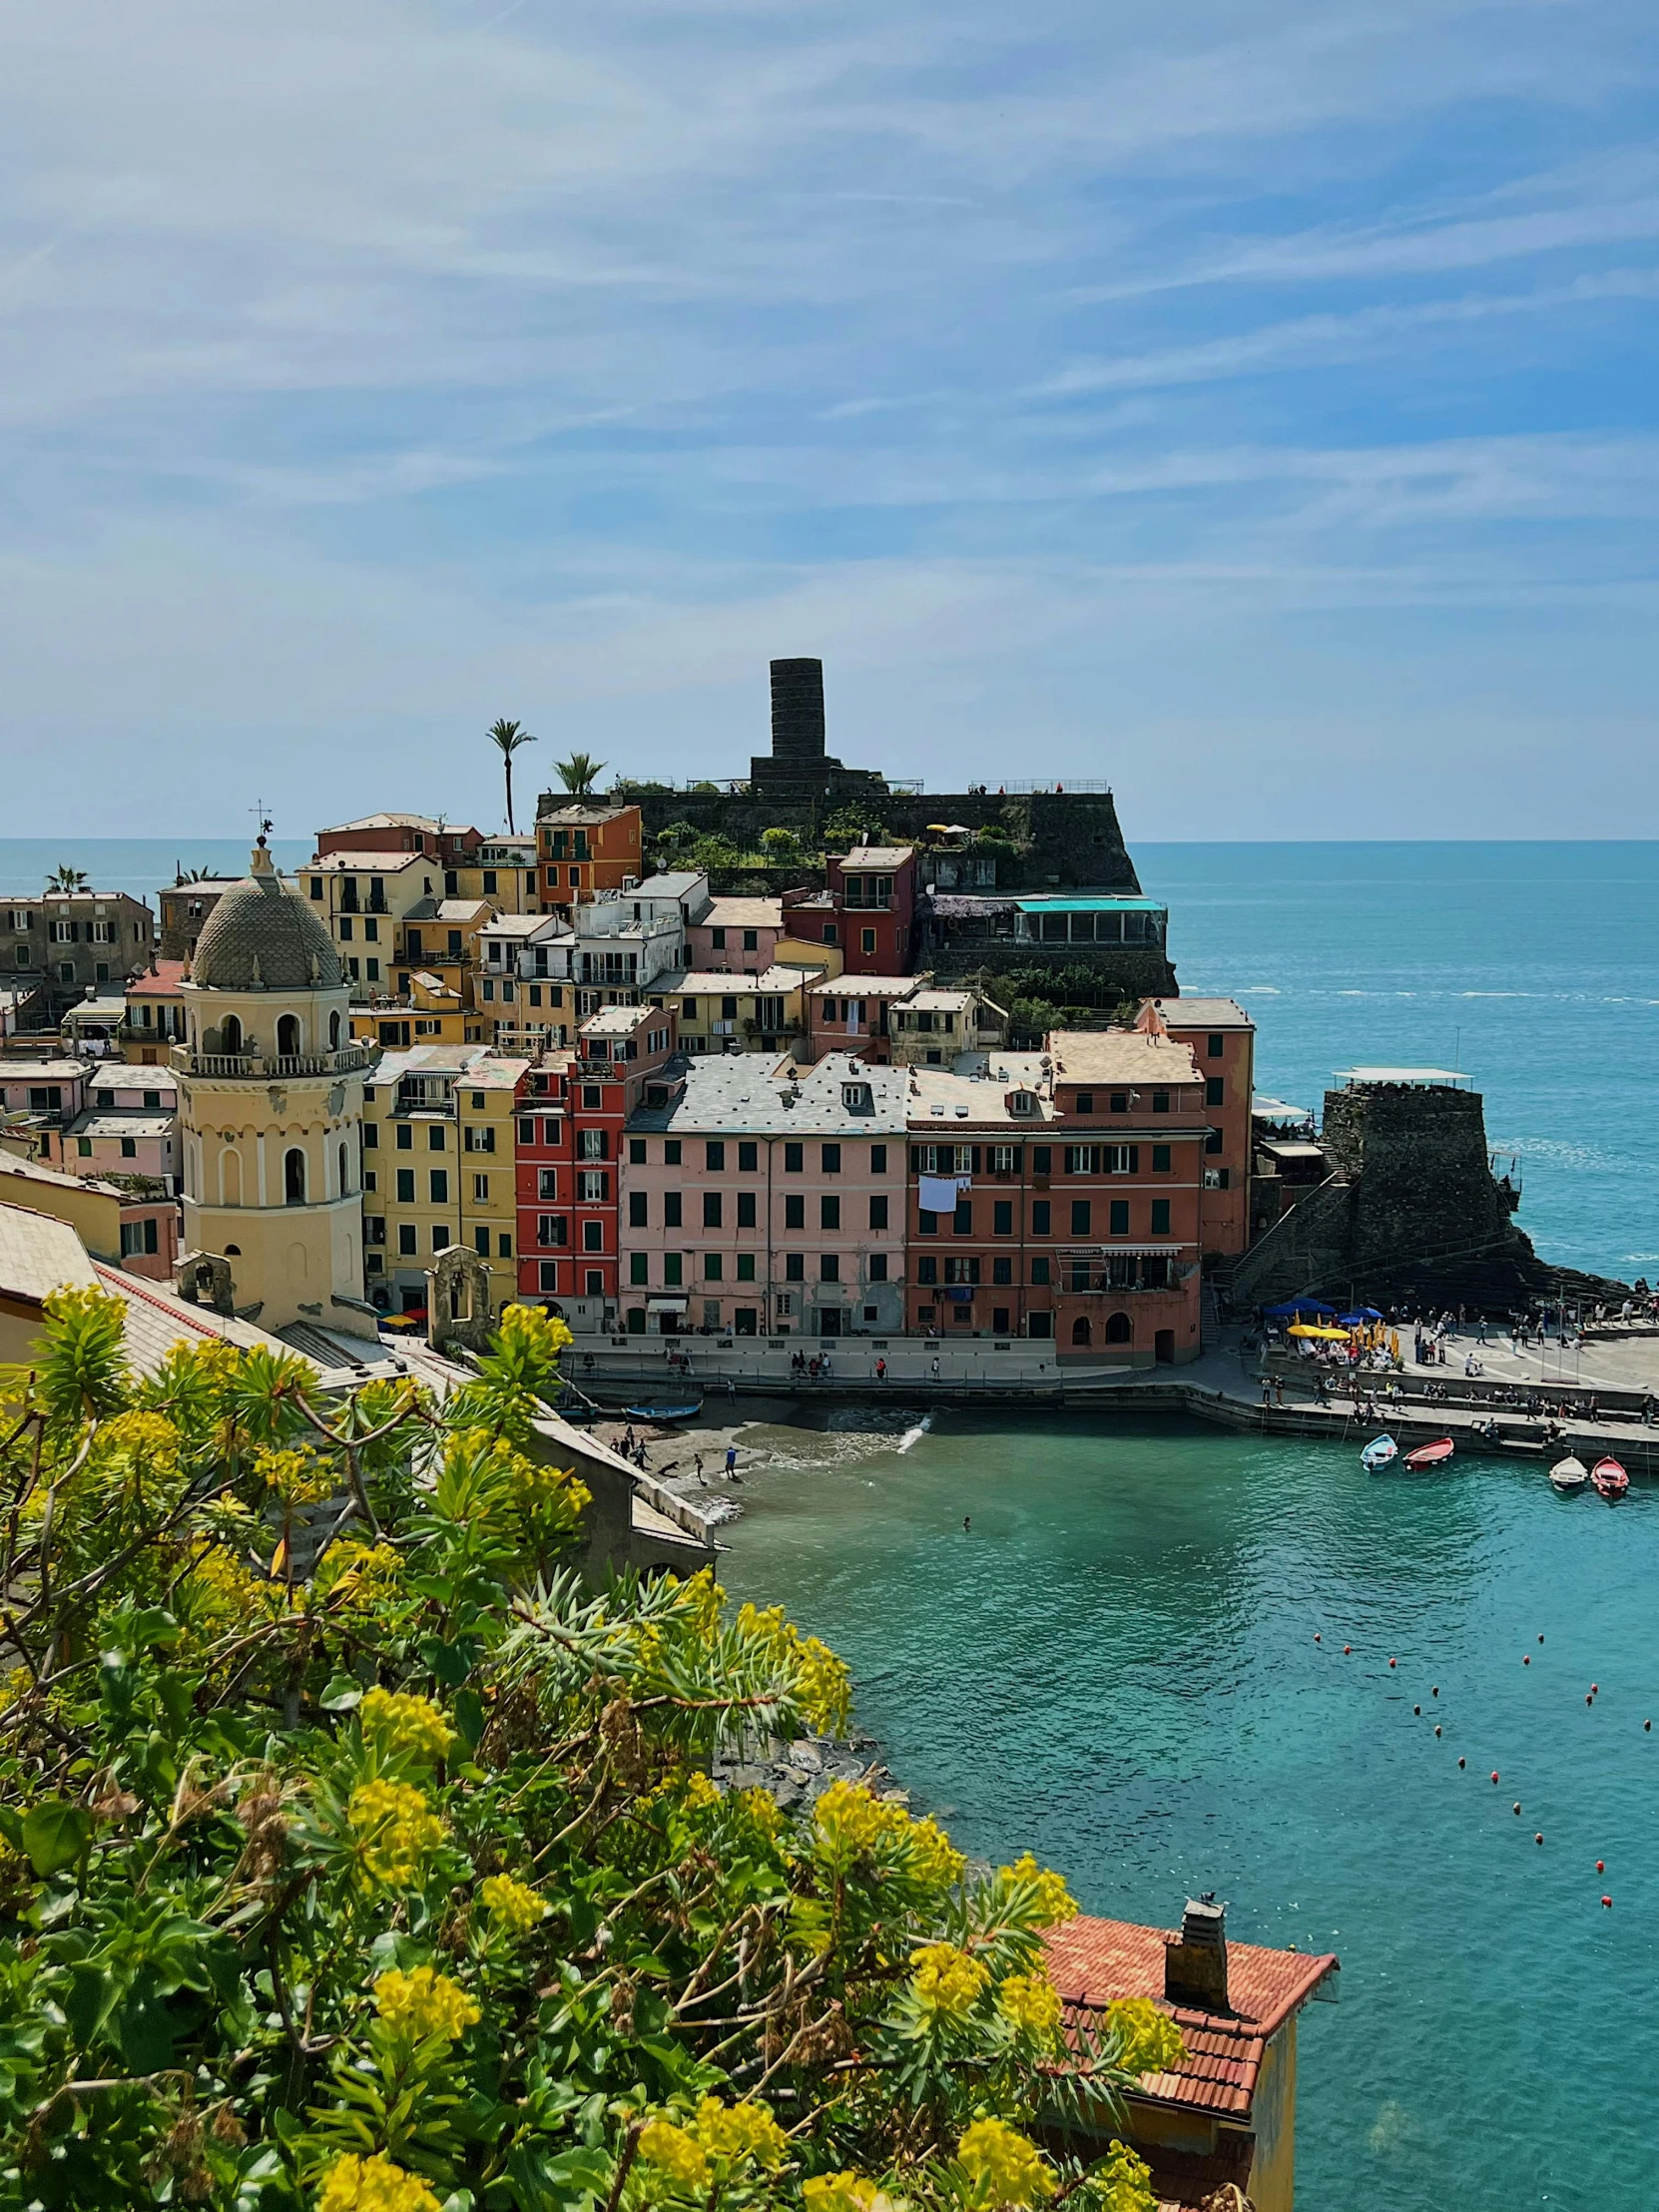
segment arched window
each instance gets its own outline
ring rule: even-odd
[[[338,1188],[337,1195],[347,1195],[349,1188],[347,1176],[347,1149],[342,1143],[337,1149],[338,1179]]]
[[[227,1055],[240,1055],[243,1050],[243,1030],[239,1017],[233,1013],[226,1016],[221,1028],[222,1051]]]
[[[329,1047],[330,1051],[337,1051],[340,1047],[341,1025],[337,1010],[330,1013],[328,1027]]]
[[[1080,1315],[1073,1323],[1071,1340],[1074,1347],[1088,1347],[1091,1342],[1091,1326],[1087,1317]]]
[[[1133,1342],[1133,1323],[1130,1315],[1119,1311],[1108,1318],[1105,1330],[1105,1343],[1110,1344],[1127,1344]]]
[[[304,1152],[296,1147],[287,1151],[284,1158],[284,1201],[290,1204],[303,1204],[305,1200],[306,1165]]]
[[[233,1243],[226,1246],[224,1256],[228,1258],[241,1257],[241,1247]]]
[[[276,1033],[278,1056],[285,1057],[297,1056],[300,1050],[300,1032],[297,1017],[291,1014],[283,1014],[278,1019]]]

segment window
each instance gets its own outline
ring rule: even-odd
[[[603,1094],[601,1086],[593,1084],[583,1086],[582,1104],[585,1111],[600,1111],[603,1106]]]
[[[786,1173],[804,1173],[804,1144],[797,1142],[786,1142],[784,1149],[785,1153],[784,1167]]]
[[[722,1172],[725,1168],[726,1147],[724,1141],[716,1140],[707,1140],[705,1146],[705,1163],[707,1172]]]
[[[1031,1163],[1033,1175],[1044,1176],[1051,1174],[1052,1148],[1045,1145],[1033,1146]]]
[[[1156,1236],[1166,1236],[1170,1234],[1171,1222],[1171,1202],[1167,1199],[1154,1199],[1151,1203],[1151,1233]]]
[[[1018,1148],[1010,1145],[998,1145],[990,1148],[989,1159],[990,1170],[993,1174],[1004,1175],[1014,1172],[1018,1163]]]
[[[120,1224],[120,1248],[123,1259],[135,1256],[153,1255],[158,1252],[158,1228],[155,1218]]]
[[[664,1145],[664,1165],[677,1166],[682,1165],[682,1140],[667,1139]]]
[[[1225,1036],[1221,1033],[1209,1033],[1207,1039],[1207,1057],[1214,1058],[1224,1057],[1225,1045]]]
[[[821,1161],[822,1171],[826,1174],[838,1174],[841,1169],[841,1147],[839,1143],[824,1143],[821,1148]]]
[[[931,1236],[937,1234],[937,1213],[927,1209],[918,1209],[917,1222],[917,1234]]]
[[[578,1135],[578,1158],[584,1160],[602,1160],[607,1157],[606,1132],[603,1128],[583,1128]]]
[[[875,1144],[870,1147],[870,1169],[873,1174],[883,1174],[887,1172],[887,1146],[883,1144]]]
[[[1035,1257],[1031,1264],[1031,1280],[1034,1287],[1047,1287],[1051,1281],[1050,1262],[1047,1257]]]
[[[1013,1279],[1012,1272],[1012,1260],[1006,1256],[997,1256],[992,1259],[992,1284],[1002,1286],[1011,1285]]]
[[[805,1282],[805,1256],[798,1252],[791,1252],[785,1256],[785,1275],[788,1282]]]
[[[972,1204],[970,1200],[958,1199],[953,1215],[952,1230],[955,1236],[971,1236],[973,1232]]]
[[[604,1171],[584,1170],[578,1176],[578,1196],[580,1200],[591,1203],[604,1202],[607,1196],[608,1179]]]
[[[646,1286],[649,1281],[649,1259],[646,1253],[636,1252],[630,1255],[629,1265],[630,1271],[630,1284],[636,1286]]]
[[[1109,1233],[1115,1236],[1129,1234],[1129,1202],[1125,1200],[1111,1200],[1110,1205]]]
[[[413,1149],[413,1126],[405,1122],[401,1122],[396,1125],[396,1148],[404,1150]]]
[[[738,1150],[738,1168],[740,1173],[758,1173],[758,1146],[756,1141],[739,1141]]]
[[[409,1256],[415,1255],[417,1251],[417,1233],[414,1225],[405,1223],[398,1226],[398,1250],[400,1255]]]
[[[137,1148],[136,1139],[129,1137],[120,1138],[121,1156],[125,1158],[137,1158]],[[302,1159],[302,1155],[290,1155],[290,1157],[298,1157]],[[298,1195],[302,1198],[303,1194],[302,1187]]]
[[[751,1253],[741,1253],[737,1255],[736,1276],[739,1281],[752,1282],[756,1280],[756,1264],[755,1255]]]
[[[1115,1091],[1110,1094],[1110,1110],[1113,1115],[1127,1114],[1129,1107],[1129,1098],[1127,1092]]]
[[[582,1226],[582,1249],[587,1253],[598,1253],[604,1250],[603,1223],[596,1221],[587,1221]]]
[[[868,1225],[871,1230],[885,1231],[888,1227],[888,1198],[884,1195],[871,1196],[868,1202]]]
[[[413,1170],[399,1168],[396,1172],[396,1199],[401,1204],[413,1204],[415,1200],[415,1179]]]
[[[1172,1163],[1172,1153],[1170,1145],[1162,1144],[1151,1147],[1151,1157],[1152,1173],[1170,1173]]]
[[[823,1195],[821,1199],[821,1229],[838,1231],[840,1226],[840,1202],[837,1195]]]
[[[349,915],[343,915],[338,918],[337,926],[340,942],[352,942],[353,936],[354,923]]]
[[[840,1279],[838,1256],[831,1254],[821,1256],[820,1280],[826,1283],[838,1283]]]
[[[79,1157],[90,1158],[93,1153],[93,1144],[91,1139],[85,1136],[77,1138],[77,1150]]]
[[[490,1230],[486,1227],[476,1227],[473,1233],[475,1250],[480,1257],[487,1259],[490,1255]]]
[[[980,1263],[977,1256],[949,1257],[945,1263],[945,1280],[947,1284],[966,1285],[977,1285],[980,1279]]]
[[[643,1192],[630,1192],[629,1197],[629,1217],[630,1227],[643,1228],[648,1226],[648,1195]]]
[[[683,1196],[678,1192],[664,1194],[664,1226],[670,1228],[680,1228],[683,1224]]]
[[[1224,1133],[1219,1129],[1210,1129],[1206,1134],[1204,1150],[1207,1154],[1221,1154],[1225,1148]]]
[[[1167,1114],[1171,1111],[1170,1098],[1170,1092],[1166,1090],[1154,1090],[1152,1098],[1152,1109],[1155,1114]]]
[[[706,1191],[703,1195],[703,1225],[707,1228],[720,1228],[723,1224],[723,1213],[722,1194],[717,1191]]]
[[[1102,1163],[1107,1174],[1139,1174],[1139,1149],[1137,1145],[1115,1145],[1102,1148]]]
[[[433,1251],[441,1251],[447,1248],[452,1241],[451,1234],[448,1228],[442,1225],[434,1225],[431,1234],[431,1243]]]
[[[305,1156],[302,1150],[294,1148],[287,1151],[284,1157],[284,1200],[290,1204],[303,1204],[305,1200],[306,1168]],[[131,1140],[124,1140],[124,1145]]]
[[[1070,1234],[1075,1237],[1086,1237],[1091,1233],[1092,1215],[1091,1201],[1072,1201],[1070,1212]]]
[[[489,1179],[487,1174],[474,1173],[472,1180],[472,1190],[474,1203],[487,1203],[489,1196]]]
[[[309,897],[314,901],[321,901],[323,896],[323,887],[321,878],[313,875],[309,879]]]
[[[717,925],[711,928],[711,945],[713,949],[720,950],[726,949],[726,938],[727,934],[725,926]]]
[[[993,1234],[999,1236],[1011,1236],[1013,1232],[1013,1201],[999,1200],[993,1203]]]
[[[1051,1234],[1051,1202],[1043,1199],[1032,1202],[1031,1213],[1031,1230],[1033,1235],[1046,1236]]]
[[[805,1230],[805,1197],[792,1195],[785,1198],[785,1230]]]
[[[448,1204],[448,1178],[447,1171],[442,1169],[429,1170],[429,1197],[432,1204]]]
[[[723,1279],[723,1255],[718,1252],[705,1253],[703,1273],[705,1281],[719,1281]]]
[[[823,925],[823,943],[832,946],[838,944],[838,932],[836,924],[832,922],[828,922]]]
[[[683,1256],[678,1253],[669,1253],[664,1255],[664,1287],[679,1288],[683,1284]]]
[[[1206,1078],[1205,1087],[1205,1102],[1207,1106],[1219,1106],[1225,1103],[1225,1078],[1218,1076]]]
[[[644,1165],[647,1161],[647,1149],[645,1139],[632,1137],[629,1141],[629,1160],[631,1165]]]
[[[1088,1115],[1092,1116],[1095,1110],[1095,1104],[1093,1094],[1089,1092],[1079,1092],[1076,1096],[1076,1112],[1080,1115]]]
[[[536,1241],[539,1246],[564,1246],[568,1241],[568,1217],[538,1215]]]
[[[544,1200],[552,1200],[557,1198],[557,1171],[549,1168],[542,1168],[537,1171],[538,1187],[538,1197]]]
[[[757,1195],[752,1191],[738,1192],[736,1199],[737,1213],[737,1226],[741,1229],[752,1229],[757,1227]]]
[[[445,1151],[446,1135],[444,1126],[438,1123],[428,1124],[428,1150],[435,1152]]]
[[[939,1280],[938,1259],[933,1255],[920,1255],[916,1261],[916,1279],[919,1285],[936,1285]]]
[[[464,1131],[465,1150],[475,1153],[493,1153],[495,1149],[495,1128],[488,1123],[468,1125]]]

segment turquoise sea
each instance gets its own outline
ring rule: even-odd
[[[1219,1891],[1236,1936],[1340,1952],[1342,2001],[1303,2015],[1299,2112],[1300,2212],[1650,2212],[1659,2104],[1659,1737],[1641,1726],[1659,1715],[1659,1493],[1639,1484],[1621,1509],[1555,1498],[1535,1467],[1469,1460],[1442,1477],[1368,1479],[1352,1450],[1121,1421],[936,1421],[899,1448],[914,1419],[895,1406],[879,1428],[862,1415],[749,1434],[760,1455],[723,1572],[739,1593],[784,1602],[852,1662],[862,1722],[969,1851],[994,1859],[1030,1847],[1067,1873],[1086,1909],[1169,1925],[1189,1893]],[[1334,1069],[1357,1062],[1461,1065],[1484,1093],[1492,1143],[1522,1156],[1523,1223],[1548,1258],[1619,1275],[1659,1275],[1651,1095],[1659,1057],[1659,843],[1136,846],[1145,888],[1170,899],[1172,948],[1184,988],[1236,994],[1258,1019],[1260,1090],[1315,1107]],[[0,891],[31,888],[61,859],[116,887],[150,890],[173,875],[172,846],[0,841]],[[246,847],[235,839],[178,853],[186,866],[242,867]]]

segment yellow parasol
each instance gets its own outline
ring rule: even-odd
[[[1297,1323],[1292,1325],[1288,1332],[1290,1336],[1341,1342],[1347,1342],[1352,1332],[1340,1328],[1318,1325]]]

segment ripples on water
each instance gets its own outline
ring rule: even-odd
[[[1655,1852],[1659,1681],[1652,1626],[1659,1548],[1654,1493],[1639,1488],[1623,1508],[1554,1497],[1538,1468],[1466,1461],[1442,1478],[1367,1478],[1349,1450],[1154,1424],[939,1419],[900,1453],[919,1417],[892,1407],[878,1430],[849,1412],[813,1431],[770,1428],[723,1573],[735,1591],[785,1602],[853,1664],[860,1712],[905,1781],[948,1815],[963,1847],[991,1858],[1029,1846],[1067,1871],[1087,1910],[1170,1925],[1188,1894],[1218,1890],[1236,1936],[1342,1954],[1342,2003],[1303,2015],[1298,2203],[1302,2212],[1505,2212],[1525,2204],[1647,2212],[1659,2091]]]

